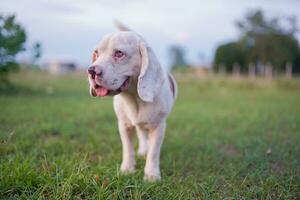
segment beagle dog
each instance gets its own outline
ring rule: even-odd
[[[88,77],[90,88],[90,95],[96,97],[113,96],[113,102],[114,108],[118,121],[118,127],[122,143],[122,157],[121,172],[126,173],[134,172],[135,168],[135,154],[132,140],[134,132],[137,134],[139,145],[137,153],[140,156],[146,157],[146,161],[144,171],[144,180],[152,182],[161,180],[160,168],[159,166],[161,145],[163,141],[166,127],[166,120],[171,111],[177,96],[177,86],[175,80],[172,75],[162,68],[154,52],[142,37],[118,22],[117,25],[120,31],[106,35],[93,51],[92,58],[92,63],[88,69]]]

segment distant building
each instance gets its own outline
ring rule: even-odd
[[[54,60],[47,62],[45,65],[45,69],[51,73],[54,74],[63,74],[74,71],[77,69],[77,65],[73,62],[65,61],[61,61]]]

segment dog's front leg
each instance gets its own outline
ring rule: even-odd
[[[138,150],[137,152],[139,156],[144,157],[146,156],[148,143],[147,140],[147,134],[145,130],[139,126],[136,126],[136,129],[138,140],[139,145]]]
[[[132,126],[128,126],[124,123],[119,121],[118,124],[118,126],[122,143],[122,157],[121,172],[125,173],[129,173],[134,172],[135,168],[134,148],[133,145],[132,141],[133,135],[133,128]]]
[[[164,136],[166,124],[167,123],[163,122],[156,127],[149,131],[148,150],[146,159],[146,163],[144,171],[145,175],[144,176],[144,180],[152,182],[161,180],[159,164],[160,158],[160,151]]]

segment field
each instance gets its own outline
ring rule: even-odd
[[[88,85],[84,74],[77,73],[60,76],[51,76],[42,72],[24,71],[11,77],[12,85],[8,87],[0,86],[0,199],[7,199],[273,199],[300,199],[300,79],[286,80],[282,79],[270,81],[260,79],[256,81],[227,78],[195,78],[182,76],[178,77],[179,89],[179,97],[174,109],[168,120],[168,125],[161,156],[162,183],[143,183],[143,172],[144,160],[137,157],[137,172],[131,175],[121,175],[119,169],[121,158],[121,144],[117,129],[116,120],[112,107],[112,98],[93,98],[88,95]]]

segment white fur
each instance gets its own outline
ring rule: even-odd
[[[129,75],[130,83],[128,90],[114,96],[114,108],[118,121],[118,125],[123,149],[121,169],[122,173],[129,173],[135,171],[135,162],[134,149],[132,141],[134,130],[136,130],[139,142],[138,155],[146,157],[146,162],[144,172],[144,179],[148,181],[157,181],[161,179],[159,164],[160,151],[165,132],[166,124],[166,120],[172,108],[176,98],[177,92],[177,87],[174,79],[166,70],[162,68],[154,53],[140,35],[126,29],[128,28],[119,25],[121,31],[106,36],[95,49],[99,52],[98,56],[93,56],[93,65],[104,71],[103,80],[94,80],[89,77],[90,87],[90,91],[92,95],[93,87],[93,83],[101,84],[110,89],[114,90],[120,86]],[[125,51],[128,57],[123,63],[114,63],[111,58],[112,53],[115,48]],[[115,80],[114,84],[112,80]]]

